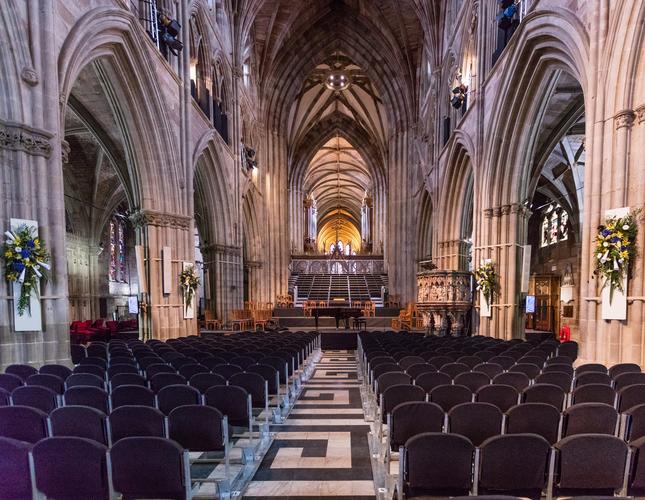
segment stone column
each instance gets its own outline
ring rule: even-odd
[[[218,319],[224,322],[228,321],[231,310],[243,308],[243,274],[242,247],[216,244],[201,247],[204,258],[204,266],[208,268],[211,291],[211,300],[208,308],[214,311]],[[251,280],[248,285],[251,287]]]
[[[135,228],[137,245],[143,245],[145,256],[145,276],[147,292],[140,294],[143,306],[139,316],[140,334],[145,338],[155,338],[163,340],[197,333],[197,310],[195,306],[195,319],[184,319],[184,307],[182,291],[179,285],[179,276],[183,267],[183,262],[194,262],[194,231],[193,218],[145,209],[132,214],[130,219]],[[170,294],[163,293],[162,267],[162,249],[165,245],[171,248],[172,256],[171,277],[172,281]]]

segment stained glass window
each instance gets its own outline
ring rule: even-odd
[[[125,231],[126,230],[124,222],[118,219],[114,218],[110,221],[109,228],[109,245],[110,250],[109,273],[109,280],[114,281],[127,282]]]
[[[114,219],[110,221],[109,229],[110,249],[109,278],[110,281],[117,281],[117,263],[118,259],[117,234],[117,224]]]
[[[542,218],[540,228],[540,246],[545,247],[568,239],[568,214],[558,203],[553,203],[546,208],[542,214]]]

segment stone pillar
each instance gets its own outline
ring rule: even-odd
[[[493,300],[492,309],[492,316],[480,319],[480,334],[507,339],[523,336],[524,326],[521,299],[521,277],[523,250],[522,246],[526,239],[526,228],[530,213],[525,207],[515,203],[484,209],[482,215],[484,219],[474,226],[482,228],[481,234],[476,234],[477,242],[473,256],[475,270],[485,259],[491,259],[494,263],[498,278],[498,290]]]
[[[139,329],[143,338],[154,338],[163,340],[197,333],[197,308],[195,308],[195,319],[184,319],[184,307],[182,291],[179,285],[179,276],[183,268],[183,262],[194,262],[194,231],[193,218],[144,209],[132,214],[130,219],[135,229],[137,245],[143,245],[145,256],[145,276],[147,292],[140,294],[142,301],[142,309],[139,316]],[[170,294],[163,293],[162,267],[162,248],[166,246],[170,247],[172,254],[172,264],[171,268],[172,290]]]
[[[211,300],[208,308],[216,313],[217,318],[224,322],[228,321],[231,310],[243,308],[243,274],[242,251],[241,247],[215,244],[201,247],[204,258],[204,265],[208,270],[211,292]],[[252,288],[251,279],[249,283],[250,291],[253,289],[257,290],[257,285]],[[253,283],[257,284],[257,275]]]

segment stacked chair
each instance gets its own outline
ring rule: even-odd
[[[372,442],[386,464],[386,474],[390,474],[392,459],[398,458],[397,492],[399,499],[425,496],[457,497],[471,494],[531,498],[591,495],[595,498],[620,494],[645,496],[645,448],[645,375],[637,364],[624,363],[608,368],[600,364],[584,364],[574,367],[578,349],[576,342],[503,340],[486,337],[440,337],[388,332],[364,332],[359,337],[358,354],[366,413],[376,424]]]
[[[190,498],[203,482],[216,482],[220,499],[231,496],[230,452],[235,446],[242,449],[242,463],[250,464],[258,461],[269,442],[268,423],[270,415],[280,421],[297,395],[301,383],[313,370],[313,354],[319,346],[318,334],[304,332],[285,335],[241,333],[209,339],[194,336],[169,340],[93,342],[86,347],[76,346],[73,358],[76,363],[73,369],[61,365],[47,364],[38,370],[28,365],[10,365],[0,376],[0,498],[32,498],[32,492],[52,498],[116,498],[117,492],[124,498]],[[222,465],[224,478],[215,480],[191,473],[191,465],[205,462]]]

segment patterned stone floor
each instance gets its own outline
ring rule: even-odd
[[[375,499],[375,494],[368,440],[369,425],[364,419],[355,356],[353,352],[341,351],[325,351],[312,377],[305,383],[301,394],[289,416],[282,425],[271,425],[271,431],[276,433],[275,438],[255,475],[244,492],[244,498],[250,500],[274,499],[278,498],[305,500],[322,498],[326,499],[361,500]]]

